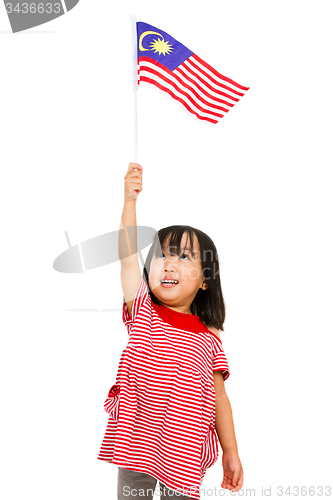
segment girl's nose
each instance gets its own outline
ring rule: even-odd
[[[170,264],[166,263],[164,267],[164,269],[166,272],[170,272],[174,271],[174,267],[176,267]]]
[[[171,262],[170,260],[166,259],[165,258],[164,265],[164,269],[167,273],[168,272],[174,271],[175,267],[175,262]]]

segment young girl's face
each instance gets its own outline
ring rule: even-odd
[[[162,247],[162,253],[154,256],[151,262],[149,277],[149,285],[151,290],[161,303],[180,312],[191,314],[190,307],[200,287],[203,289],[209,288],[202,275],[202,266],[200,258],[200,250],[198,241],[195,234],[193,244],[193,254],[191,253],[189,241],[186,246],[187,234],[184,233],[180,244],[181,252],[179,256],[176,253],[176,247],[169,247],[169,236]],[[161,282],[166,279],[177,280],[178,284],[168,285]]]

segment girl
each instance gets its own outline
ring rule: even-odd
[[[125,178],[124,205],[119,235],[119,254],[121,265],[121,280],[124,297],[122,319],[128,330],[129,340],[121,355],[115,383],[110,389],[104,407],[110,416],[98,458],[118,466],[118,500],[141,497],[152,500],[157,479],[162,489],[162,498],[200,499],[200,486],[207,470],[216,462],[219,453],[218,440],[223,450],[222,463],[224,473],[221,488],[237,491],[243,486],[243,472],[236,441],[231,406],[223,384],[230,372],[218,330],[224,331],[225,309],[220,281],[218,256],[215,245],[205,233],[189,226],[171,226],[156,232],[141,275],[138,258],[136,224],[136,200],[142,189],[142,167],[136,163],[130,163]]]

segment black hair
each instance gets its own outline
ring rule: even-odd
[[[198,316],[207,326],[211,326],[223,331],[223,324],[225,320],[225,306],[221,287],[218,254],[215,246],[211,238],[201,231],[190,226],[184,225],[173,225],[159,230],[155,235],[144,265],[142,277],[144,280],[153,303],[159,303],[159,299],[152,292],[149,285],[149,275],[152,258],[158,253],[160,253],[167,238],[170,234],[169,246],[178,251],[175,252],[179,256],[181,252],[180,243],[185,232],[190,239],[190,247],[193,255],[193,234],[197,236],[200,252],[200,259],[202,267],[202,275],[208,285],[207,289],[199,289],[190,307],[192,314]]]

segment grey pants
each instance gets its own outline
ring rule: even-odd
[[[157,479],[146,473],[130,470],[122,467],[118,467],[118,472],[117,495],[118,500],[139,500],[143,498],[146,500],[153,500],[155,488],[156,487]],[[166,487],[166,486],[159,482],[160,488],[160,492],[157,488],[157,498],[165,500],[190,500],[188,496],[180,495],[178,491],[172,490]]]

